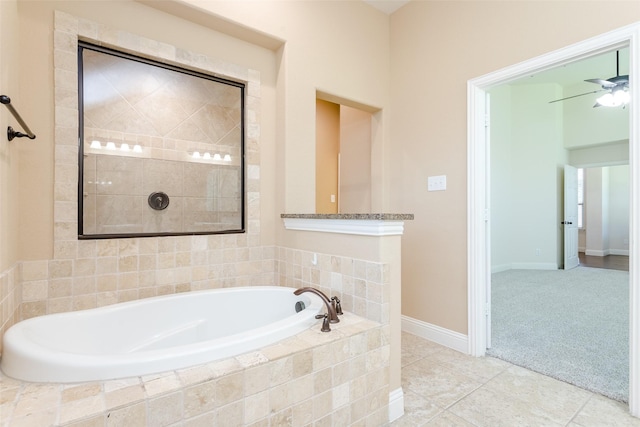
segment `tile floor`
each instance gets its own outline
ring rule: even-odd
[[[640,419],[629,416],[626,405],[576,387],[493,358],[474,358],[410,334],[402,333],[402,384],[405,402],[405,415],[391,424],[392,427],[416,427],[420,426],[439,427],[562,426],[573,427],[640,426]]]

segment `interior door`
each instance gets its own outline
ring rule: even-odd
[[[564,219],[562,223],[564,227],[564,270],[575,268],[579,265],[578,250],[578,183],[577,168],[569,165],[565,165],[564,174]]]

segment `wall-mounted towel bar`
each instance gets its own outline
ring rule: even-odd
[[[7,130],[7,134],[9,141],[13,140],[16,137],[20,138],[23,137],[27,137],[30,139],[35,139],[36,137],[26,124],[19,114],[14,108],[11,104],[11,101],[9,97],[5,95],[0,95],[0,103],[4,104],[9,110],[27,134],[21,132],[15,131],[10,125]]]

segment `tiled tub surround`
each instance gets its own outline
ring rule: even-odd
[[[22,262],[21,284],[22,288],[21,319],[47,314],[85,309],[154,296],[174,293],[234,286],[275,285],[275,247],[259,246],[248,247],[247,242],[251,237],[244,234],[231,234],[222,236],[186,236],[154,238],[96,240],[73,242],[73,254],[67,258]]]
[[[330,294],[339,296],[347,308],[389,327],[390,356],[389,361],[389,420],[394,420],[403,414],[404,408],[400,366],[401,268],[401,238],[404,228],[404,221],[413,219],[413,215],[379,214],[332,215],[328,218],[322,215],[305,214],[301,215],[287,214],[282,216],[286,231],[282,240],[287,249],[280,252],[279,265],[279,281],[290,286],[316,286]],[[326,258],[322,256],[322,252],[332,254]]]
[[[2,351],[2,342],[1,338],[7,329],[20,320],[20,311],[22,295],[18,272],[19,264],[0,274],[0,354]]]
[[[181,236],[177,237],[103,240],[77,242],[85,253],[85,258],[42,261],[26,261],[21,264],[21,320],[41,315],[92,308],[143,298],[180,292],[238,286],[275,285],[294,287],[312,286],[341,299],[343,309],[384,324],[388,323],[389,283],[389,268],[387,264],[341,256],[272,246],[242,247],[246,235],[227,235],[223,236]]]
[[[345,257],[280,247],[278,251],[277,265],[278,281],[281,285],[298,288],[308,286],[319,289],[327,295],[338,296],[344,309],[371,320],[385,324],[389,324],[389,300],[390,296],[389,275],[389,268],[388,264],[367,261]]]
[[[318,325],[291,338],[258,351],[196,367],[154,375],[101,382],[65,384],[22,383],[0,375],[0,409],[3,427],[44,425],[69,426],[153,425],[208,426],[214,425],[277,426],[335,425],[374,426],[386,425],[388,418],[389,345],[388,328],[346,312],[339,324],[333,324],[331,333],[321,333]]]

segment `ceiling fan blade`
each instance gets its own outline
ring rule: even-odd
[[[604,91],[604,89],[600,89],[602,90],[597,90],[589,92],[576,95],[563,98],[551,101],[548,103],[553,103],[566,100],[591,94],[593,94]]]
[[[616,84],[606,80],[600,79],[588,79],[584,81],[587,82],[598,84],[602,86],[604,88],[612,88],[616,86]]]

